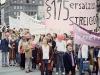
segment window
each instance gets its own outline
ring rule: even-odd
[[[28,15],[30,15],[30,12],[28,12]]]
[[[40,12],[40,14],[41,16],[42,12]]]
[[[35,0],[33,0],[33,3],[35,3]]]
[[[18,13],[14,12],[14,16],[18,15],[16,14]]]
[[[14,6],[14,9],[16,9],[16,6]]]
[[[20,6],[20,9],[22,9],[22,6]]]
[[[14,3],[17,3],[17,0],[14,0]]]
[[[23,3],[23,0],[20,0],[20,3]]]
[[[33,6],[33,10],[36,10],[37,8],[37,6]]]
[[[20,15],[19,11],[18,13],[17,11],[17,15]]]
[[[26,3],[29,3],[29,0],[26,0]]]
[[[27,11],[24,12],[27,14]]]
[[[19,6],[17,6],[17,9],[19,9]]]
[[[39,1],[39,4],[42,4],[42,1]]]
[[[30,6],[28,6],[28,11],[30,8]]]
[[[31,12],[31,15],[33,15],[33,12]]]
[[[36,15],[36,12],[34,12],[34,15]]]

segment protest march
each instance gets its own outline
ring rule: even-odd
[[[14,68],[19,67],[20,70],[25,72],[26,74],[30,74],[30,71],[34,75],[34,71],[38,70],[40,73],[40,75],[77,75],[77,72],[79,73],[78,75],[100,75],[100,28],[97,24],[97,15],[98,15],[96,10],[97,6],[96,0],[75,0],[77,1],[71,0],[44,0],[44,10],[45,14],[44,15],[44,19],[39,20],[36,18],[34,18],[27,14],[22,11],[20,11],[20,15],[15,18],[11,16],[9,16],[9,25],[0,25],[0,51],[2,54],[2,68],[14,66]]]

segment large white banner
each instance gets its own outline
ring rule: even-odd
[[[20,20],[20,28],[28,28],[29,29],[31,34],[38,33],[42,33],[43,35],[45,27],[44,24],[43,26],[40,20],[37,20],[33,18],[22,12],[21,11]],[[42,28],[42,31],[39,32],[39,30],[41,30]],[[37,30],[38,30],[38,31],[37,32]]]
[[[73,30],[73,26],[71,20],[76,23],[89,30],[95,29],[97,25],[97,19],[96,12],[97,8],[96,10],[97,7],[96,0],[44,0],[45,16],[45,22],[47,27],[50,28],[61,30]]]
[[[14,29],[19,30],[20,22],[18,19],[13,18],[9,16],[9,21],[10,29],[16,28]]]
[[[30,30],[30,26],[33,25],[42,25],[41,21],[39,20],[34,19],[34,18],[29,16],[26,14],[22,12],[20,14],[20,28],[29,28]],[[36,26],[36,28],[37,28],[37,27]]]

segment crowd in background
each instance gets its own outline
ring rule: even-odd
[[[51,34],[49,33],[45,35],[41,34],[31,35],[29,31],[29,29],[21,29],[18,31],[15,29],[11,29],[4,27],[0,31],[0,40],[1,38],[0,45],[0,49],[2,53],[2,67],[6,67],[13,66],[20,67],[21,70],[25,70],[26,73],[33,72],[34,74],[34,70],[38,69],[41,71],[41,75],[52,75],[55,70],[54,69],[55,67],[56,71],[56,75],[58,75],[60,70],[61,70],[62,75],[75,75],[76,72],[79,71],[79,75],[83,75],[85,72],[86,71],[91,75],[94,73],[97,75],[100,75],[99,73],[100,71],[100,46],[91,46],[78,44],[74,44],[74,42],[73,38],[74,38],[73,34],[71,35],[67,35],[65,32],[64,34],[60,35],[55,33]],[[100,27],[99,27],[95,30],[94,31],[98,33],[100,32]],[[63,38],[57,36],[61,36],[63,35]],[[7,35],[8,32],[11,35]],[[91,69],[90,67],[92,66],[93,68]]]

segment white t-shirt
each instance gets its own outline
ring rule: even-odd
[[[100,57],[100,51],[99,49],[98,57]]]
[[[43,57],[43,59],[49,59],[49,46],[45,47],[43,46],[45,45],[42,45]]]
[[[56,42],[57,51],[62,52],[66,52],[66,42],[62,40],[61,42],[59,41]]]

